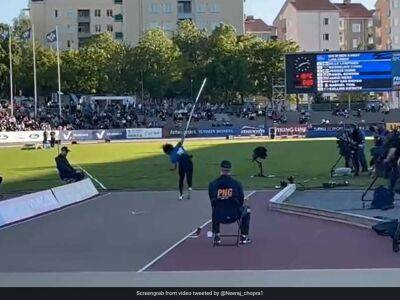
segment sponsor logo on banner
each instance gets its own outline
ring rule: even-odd
[[[29,138],[34,139],[39,139],[40,137],[40,135],[36,133],[32,134],[29,136]]]
[[[264,128],[258,127],[247,126],[243,126],[240,131],[240,135],[243,136],[249,136],[256,135],[261,136],[259,135],[264,135],[266,131],[265,130]]]
[[[63,131],[62,136],[64,140],[69,140],[72,135],[72,132],[64,132]]]
[[[276,136],[305,136],[308,130],[308,127],[306,126],[281,126],[275,128],[275,132]]]
[[[126,129],[126,138],[129,139],[145,139],[162,138],[162,129],[160,128],[137,128],[133,129]]]
[[[103,139],[106,131],[104,130],[101,131],[96,133],[97,138],[99,139]]]

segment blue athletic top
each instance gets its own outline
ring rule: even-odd
[[[181,162],[184,157],[186,159],[188,156],[185,150],[182,145],[178,144],[172,151],[169,156],[170,156],[170,160],[172,164],[176,164]]]

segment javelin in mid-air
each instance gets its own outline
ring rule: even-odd
[[[179,200],[183,200],[183,193],[184,181],[186,177],[188,187],[188,191],[187,198],[190,199],[191,195],[192,188],[193,170],[193,165],[192,156],[187,153],[183,146],[186,136],[188,132],[195,109],[203,91],[207,81],[207,78],[205,78],[202,84],[197,96],[194,104],[191,111],[184,131],[181,139],[175,147],[171,144],[167,143],[168,144],[163,145],[163,149],[164,153],[170,157],[170,161],[173,165],[170,171],[175,171],[178,167],[179,179]]]

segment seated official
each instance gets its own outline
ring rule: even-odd
[[[220,232],[220,224],[231,224],[240,220],[241,220],[241,228],[240,226],[241,233],[240,244],[247,244],[252,242],[248,237],[250,221],[250,208],[244,205],[244,194],[242,185],[231,177],[231,170],[232,166],[229,161],[223,161],[221,164],[221,176],[217,179],[209,184],[209,193],[212,209],[212,228],[214,236],[214,241],[217,245],[221,243]]]
[[[67,147],[61,147],[61,152],[55,159],[60,178],[64,181],[71,181],[75,182],[83,180],[85,177],[84,173],[80,171],[78,171],[72,167],[67,159],[67,156],[70,151]]]

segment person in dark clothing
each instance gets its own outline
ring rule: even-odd
[[[175,147],[170,144],[164,144],[163,149],[164,153],[170,157],[170,161],[173,165],[171,171],[175,171],[178,167],[179,177],[179,194],[180,192],[179,200],[183,200],[183,193],[184,181],[186,177],[188,188],[188,194],[187,198],[190,199],[192,190],[193,172],[193,167],[192,156],[187,153],[183,147],[183,143],[181,140]]]
[[[3,177],[0,176],[0,188],[1,186],[1,185],[3,181]],[[1,193],[0,195],[0,199],[2,197]]]
[[[355,175],[358,176],[359,174],[360,164],[363,172],[368,172],[368,165],[365,154],[365,136],[364,134],[358,126],[354,124],[353,126],[352,124],[352,131],[351,138],[353,142],[353,161],[355,169]]]
[[[387,169],[388,169],[387,176],[389,180],[389,190],[393,193],[400,193],[400,187],[398,181],[400,178],[399,161],[400,163],[400,133],[396,132],[391,133],[385,146],[388,150],[384,163]]]
[[[55,137],[55,133],[56,132],[52,131],[50,133],[50,145],[53,149],[54,148],[56,141]]]
[[[244,199],[245,201],[242,185],[231,177],[231,170],[232,166],[229,161],[223,161],[221,164],[221,176],[209,184],[209,196],[212,208],[212,228],[214,236],[214,241],[217,245],[221,243],[220,232],[220,224],[231,224],[241,219],[241,228],[240,226],[241,233],[240,244],[247,244],[252,242],[248,237],[250,224],[250,208],[244,205]]]
[[[43,148],[45,148],[48,141],[48,133],[49,132],[45,131],[43,133]]]
[[[72,167],[67,159],[67,156],[70,151],[67,147],[61,147],[61,152],[55,159],[60,178],[64,181],[71,181],[75,182],[83,180],[85,177],[84,173],[76,170]]]

